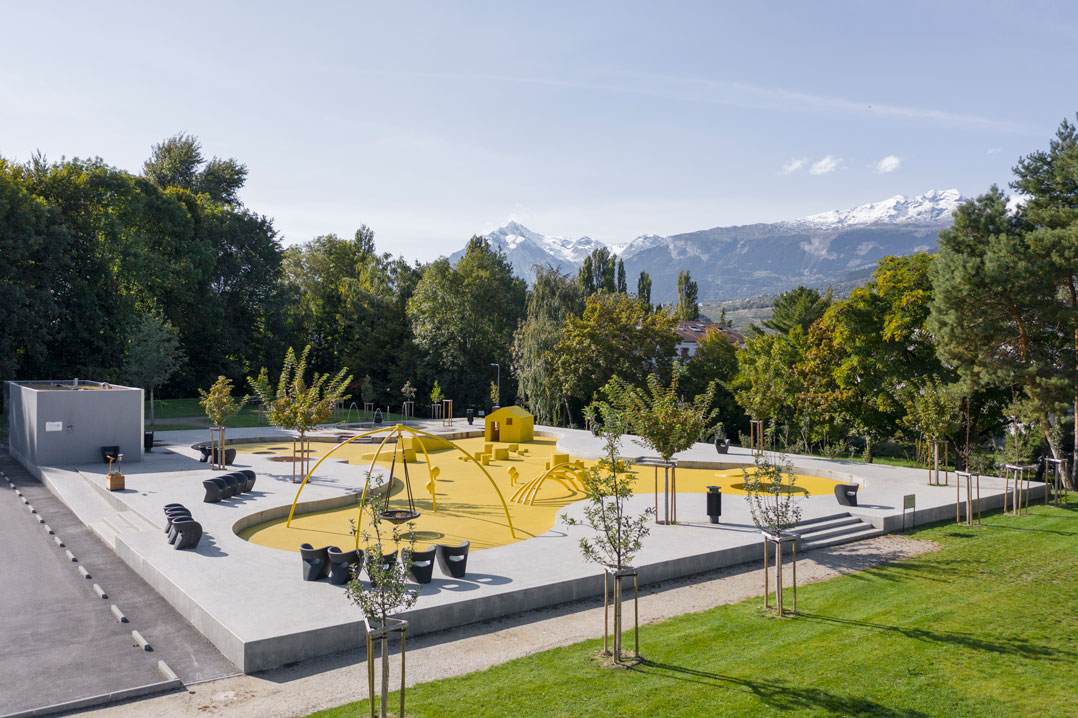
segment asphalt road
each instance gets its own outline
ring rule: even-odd
[[[12,459],[5,450],[0,450],[0,468],[36,510],[35,515],[4,479],[0,479],[0,716],[161,682],[165,679],[156,664],[163,659],[185,684],[233,675],[239,671],[123,562],[42,485]],[[153,648],[148,652],[134,641],[131,632],[136,629]],[[121,624],[110,608],[115,604],[129,621]],[[109,596],[103,600],[92,587],[97,583]],[[39,515],[54,532],[52,536],[38,520]],[[80,565],[92,576],[88,580],[79,571]],[[55,544],[54,535],[63,540],[64,548]]]

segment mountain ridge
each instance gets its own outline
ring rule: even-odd
[[[681,269],[689,269],[697,282],[701,300],[724,300],[784,291],[799,284],[824,284],[862,275],[884,256],[934,250],[938,231],[951,224],[953,211],[965,199],[957,189],[932,190],[913,197],[899,195],[845,210],[830,210],[794,220],[719,227],[666,236],[642,234],[628,243],[609,245],[586,236],[575,239],[542,235],[513,220],[485,235],[492,246],[504,252],[517,275],[533,282],[535,265],[549,265],[565,273],[575,273],[586,255],[603,246],[624,260],[631,286],[641,270],[647,270],[653,281],[652,301],[667,302],[676,300],[676,276]],[[449,256],[454,264],[463,254],[463,249]]]

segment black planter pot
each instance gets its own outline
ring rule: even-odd
[[[720,454],[727,454],[729,449],[730,443],[728,439],[715,439],[715,445],[716,451]]]

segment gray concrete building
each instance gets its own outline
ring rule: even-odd
[[[101,461],[101,446],[119,446],[125,462],[143,460],[144,402],[142,389],[74,379],[63,381],[7,381],[4,386],[5,410],[5,434],[11,455],[33,473],[40,466],[75,465]]]

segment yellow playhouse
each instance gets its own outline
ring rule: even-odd
[[[534,417],[522,408],[514,405],[498,409],[485,417],[485,424],[484,439],[488,442],[503,442],[518,443],[529,442],[533,440]]]

